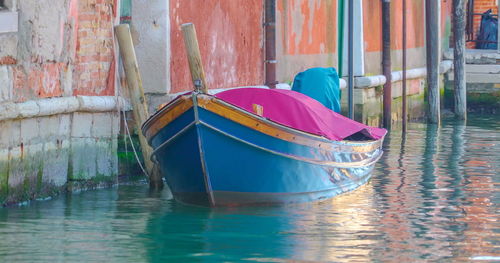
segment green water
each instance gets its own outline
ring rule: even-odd
[[[500,260],[500,119],[471,116],[467,126],[452,122],[444,122],[441,128],[413,123],[405,139],[395,130],[386,140],[384,157],[377,166],[371,181],[360,189],[324,202],[274,207],[212,209],[180,205],[171,200],[168,192],[149,193],[146,185],[126,186],[59,197],[53,200],[33,202],[23,206],[0,209],[0,262],[193,262],[229,262],[242,261],[275,262],[301,261],[314,262],[364,262],[467,261]]]

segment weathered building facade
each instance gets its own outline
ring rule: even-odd
[[[0,204],[4,204],[54,195],[69,188],[112,184],[116,181],[117,167],[116,145],[119,122],[115,85],[116,59],[112,28],[117,21],[118,0],[6,0],[4,9],[0,10],[2,25],[0,32]]]
[[[265,51],[264,24],[264,0],[246,1],[239,0],[229,1],[212,0],[200,1],[155,0],[145,5],[143,0],[131,0],[131,24],[136,31],[138,59],[143,71],[145,81],[151,81],[145,87],[150,96],[153,107],[176,96],[172,94],[192,89],[179,26],[184,23],[192,22],[196,25],[209,87],[215,89],[264,84]],[[347,71],[347,0],[276,0],[276,77],[279,82],[290,84],[297,73],[311,67],[335,67],[346,77]],[[382,20],[381,1],[369,0],[354,0],[354,60],[356,119],[377,126],[381,112],[381,86],[386,82],[382,72]],[[425,111],[423,102],[426,74],[425,19],[425,0],[408,1],[407,51],[408,55],[408,91],[410,98],[411,118],[421,117]],[[393,77],[394,119],[400,118],[398,103],[401,97],[402,41],[402,1],[391,1],[391,48]],[[441,18],[441,42],[442,50],[448,49],[451,30],[451,0],[440,0]],[[153,66],[150,59],[155,57],[161,57],[166,59],[162,67]],[[441,66],[442,75],[450,70],[452,61],[444,61]],[[159,36],[157,28],[166,29]],[[164,72],[158,78],[158,67]],[[341,86],[345,87],[345,82],[341,80]],[[203,5],[203,10],[196,7]]]
[[[155,107],[192,88],[180,26],[191,21],[196,27],[208,85],[213,92],[219,89],[246,86],[263,86],[265,81],[265,0],[5,0],[0,15],[0,203],[23,200],[49,195],[75,185],[97,185],[101,183],[115,183],[118,171],[117,138],[120,128],[120,99],[125,93],[120,90],[120,66],[113,30],[116,23],[130,23],[143,82],[152,113]],[[290,84],[297,73],[312,67],[335,67],[345,76],[347,72],[347,0],[275,0],[276,22],[276,79],[283,84]],[[380,0],[354,0],[354,98],[356,118],[371,125],[378,125],[382,109],[382,86],[386,80],[382,73],[382,13]],[[426,84],[425,0],[408,1],[407,19],[408,85],[410,117],[420,117],[424,111],[424,92]],[[393,120],[400,117],[402,53],[402,1],[391,1],[391,33]],[[447,50],[450,46],[452,0],[439,0],[441,16],[441,50]],[[441,74],[449,71],[452,62],[443,60],[441,64]],[[341,87],[345,88],[346,82],[341,79]]]

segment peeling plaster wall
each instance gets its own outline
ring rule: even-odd
[[[171,48],[171,93],[183,91],[192,89],[191,77],[189,71],[185,49],[180,27],[184,23],[192,22],[196,27],[208,88],[226,88],[238,86],[260,85],[264,82],[263,65],[263,10],[264,4],[263,0],[170,0]]]
[[[146,93],[155,93],[164,94],[169,92],[170,88],[170,37],[169,0],[134,0],[132,3],[132,31],[134,36],[136,53],[144,89]]]
[[[277,24],[277,35],[276,39],[278,64],[277,69],[277,79],[282,82],[287,82],[292,81],[295,75],[299,72],[311,67],[337,67],[338,63],[337,48],[337,0],[277,0],[277,10],[276,14]]]

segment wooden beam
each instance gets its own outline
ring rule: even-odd
[[[208,89],[205,78],[205,74],[203,68],[202,61],[197,38],[196,31],[194,24],[190,23],[186,23],[181,26],[182,32],[183,32],[184,40],[191,74],[193,83],[195,87],[199,86],[201,92],[207,94],[208,94]]]
[[[133,115],[136,123],[142,124],[149,116],[146,99],[144,93],[143,87],[132,39],[128,23],[114,27],[120,49],[120,52],[127,81],[127,85],[129,92],[131,101],[133,108]],[[162,175],[158,168],[150,159],[153,150],[149,145],[139,126],[138,132],[140,144],[142,151],[147,172],[149,176],[150,183],[150,187],[154,189],[159,189],[163,188]]]

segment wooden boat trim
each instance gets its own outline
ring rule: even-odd
[[[210,96],[203,95],[199,95],[198,101],[198,105],[203,108],[237,123],[273,137],[298,144],[328,151],[339,151],[347,153],[364,153],[373,151],[381,146],[381,140],[355,142],[351,141],[332,141],[322,137],[293,129],[250,113],[235,106]]]
[[[272,154],[291,159],[316,165],[332,167],[339,168],[355,168],[366,167],[375,164],[379,160],[382,155],[382,151],[380,151],[376,157],[370,159],[366,159],[362,161],[352,162],[346,162],[342,163],[331,161],[321,161],[313,159],[296,156],[276,151],[260,146],[237,137],[221,130],[213,126],[202,121],[198,122],[204,126],[213,130],[225,136],[237,141],[241,142],[250,146],[267,152]]]
[[[150,141],[161,129],[187,111],[192,108],[193,102],[189,96],[180,96],[179,99],[165,106],[157,112],[148,120],[143,124],[142,129],[144,136]]]
[[[381,146],[382,139],[370,141],[335,141],[329,140],[323,137],[290,128],[280,124],[250,113],[242,109],[211,96],[207,95],[193,93],[193,95],[185,95],[180,97],[175,101],[165,106],[144,123],[142,127],[143,133],[149,141],[164,127],[184,113],[193,107],[192,96],[198,96],[197,102],[198,106],[242,125],[250,128],[270,136],[294,143],[327,151],[338,151],[348,153],[365,153],[373,151]]]

